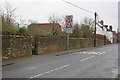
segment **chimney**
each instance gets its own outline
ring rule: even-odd
[[[108,25],[104,25],[104,26],[108,32]]]
[[[112,31],[112,26],[109,26],[109,30]]]
[[[102,20],[99,22],[103,25],[104,25],[104,21]]]
[[[108,25],[104,25],[104,26],[107,30],[108,26]]]

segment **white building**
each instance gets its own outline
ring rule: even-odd
[[[96,34],[103,37],[102,39],[103,39],[105,35],[106,39],[108,39],[112,44],[113,42],[113,34],[111,26],[110,26],[108,30],[108,25],[104,25],[103,22],[102,20],[102,22],[98,22],[96,25]],[[94,23],[89,27],[91,27],[94,32],[95,27],[95,23]]]
[[[106,37],[112,44],[113,42],[113,32],[109,31],[107,31],[106,33]]]

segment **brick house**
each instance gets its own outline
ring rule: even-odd
[[[57,35],[55,36],[59,35],[59,34],[62,30],[61,29],[61,25],[58,23],[33,23],[29,25],[28,28],[28,29],[32,31],[37,30],[43,29],[41,30],[43,30],[47,28],[48,29],[52,31],[53,35]]]

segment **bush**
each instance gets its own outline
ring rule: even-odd
[[[26,34],[26,29],[22,27],[23,28],[19,28],[17,32],[19,34]]]

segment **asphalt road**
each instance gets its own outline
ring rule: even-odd
[[[82,50],[75,52],[69,52],[65,54],[59,53],[59,55],[53,54],[42,55],[34,56],[22,59],[17,60],[11,65],[4,66],[2,67],[3,73],[3,78],[30,78],[28,79],[37,78],[116,78],[118,75],[118,44],[113,44],[111,45],[98,47],[91,49],[89,49],[85,51],[80,51]]]

